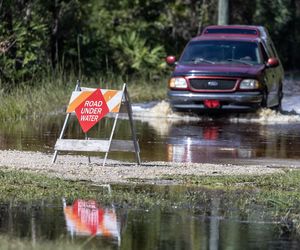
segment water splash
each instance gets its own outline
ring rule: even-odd
[[[290,78],[285,79],[283,86],[284,97],[282,101],[282,107],[284,111],[289,112],[300,114],[300,81],[299,77],[295,76],[288,77]]]
[[[209,121],[221,119],[223,120],[227,120],[231,122],[256,123],[265,124],[277,124],[296,123],[300,122],[300,115],[294,115],[281,113],[270,109],[261,109],[254,113],[250,113],[232,114],[228,116],[224,116],[220,115],[220,117],[216,116],[212,117],[208,115],[197,115],[190,113],[179,113],[173,112],[171,108],[169,103],[165,101],[162,101],[155,104],[148,106],[147,105],[143,107],[136,105],[133,110],[135,118],[144,121],[155,123],[162,127],[167,127],[171,123],[175,123],[179,121]],[[165,126],[162,125],[165,124]]]
[[[236,116],[233,115],[228,118],[232,122],[255,123],[266,124],[279,124],[296,123],[300,122],[300,115],[297,115],[283,114],[270,109],[265,108],[259,110],[255,113],[244,114]]]
[[[204,117],[201,117],[194,114],[188,113],[179,113],[173,112],[171,108],[169,103],[166,101],[160,101],[162,102],[155,103],[155,105],[154,106],[152,102],[150,105],[143,105],[143,106],[136,104],[138,105],[133,106],[133,110],[135,118],[137,118],[141,120],[150,119],[163,119],[167,120],[171,122],[176,122],[176,120],[181,121],[196,121],[204,119]]]

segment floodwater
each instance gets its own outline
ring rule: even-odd
[[[65,244],[80,246],[85,249],[234,249],[299,249],[300,242],[292,236],[282,231],[277,221],[269,217],[270,213],[259,207],[245,211],[236,206],[238,197],[228,205],[229,198],[217,193],[206,200],[198,202],[197,206],[174,206],[166,210],[156,206],[147,208],[135,209],[118,204],[104,205],[95,200],[86,200],[83,196],[70,202],[63,199],[56,201],[38,201],[28,204],[0,203],[0,245],[3,238],[25,240],[34,246],[42,242],[57,242],[61,247]],[[284,113],[280,114],[270,110],[262,110],[254,114],[246,114],[196,117],[189,114],[173,114],[167,102],[140,104],[134,105],[134,121],[141,150],[141,161],[198,162],[218,162],[250,161],[255,159],[292,160],[299,162],[300,152],[300,83],[297,89],[288,85],[283,102]],[[39,120],[25,120],[13,123],[0,123],[0,149],[35,151],[53,153],[54,145],[65,120],[65,114],[55,114]],[[92,138],[109,138],[114,117],[105,117],[87,135]],[[83,139],[84,135],[75,116],[71,116],[64,138]],[[114,139],[131,139],[129,123],[125,116],[121,116],[117,124]],[[169,195],[187,194],[189,187],[150,186],[151,192],[164,192]],[[108,154],[111,159],[135,161],[133,153],[114,153]],[[92,155],[103,157],[103,154],[96,153]]]
[[[141,161],[195,162],[194,163],[212,162],[216,163],[223,162],[247,161],[257,159],[271,159],[275,160],[279,159],[300,160],[300,79],[289,76],[284,84],[283,113],[277,113],[269,109],[261,109],[257,113],[241,114],[231,114],[208,116],[193,116],[189,114],[178,114],[172,112],[167,102],[157,102],[133,105],[134,121],[141,150]],[[0,149],[32,150],[53,153],[54,146],[64,122],[65,114],[57,114],[38,120],[25,120],[13,123],[0,123]],[[89,131],[88,136],[92,138],[109,138],[114,119],[110,117],[105,117]],[[131,133],[127,116],[121,116],[117,123],[114,139],[131,139]],[[84,135],[75,116],[71,116],[64,138],[84,138]],[[134,161],[136,157],[131,153],[114,153],[108,154],[111,159]],[[95,155],[104,156],[100,153]]]
[[[208,192],[209,199],[205,203],[198,197],[198,202],[192,207],[184,206],[165,209],[155,206],[149,208],[137,209],[112,204],[104,206],[98,201],[81,198],[71,201],[61,200],[49,202],[43,201],[37,201],[33,203],[14,206],[13,202],[0,204],[0,236],[28,242],[34,246],[39,246],[40,242],[55,243],[62,249],[65,243],[71,250],[73,246],[79,246],[83,249],[209,249],[270,249],[298,249],[300,242],[292,235],[281,230],[279,223],[267,217],[259,206],[246,212],[235,206],[235,202],[221,194]],[[169,186],[139,186],[140,191],[161,193],[168,196],[184,195],[188,192],[196,192],[197,190],[185,187]],[[200,195],[206,191],[198,190]]]
[[[220,117],[201,119],[190,117],[186,120],[147,117],[136,116],[134,124],[136,128],[141,150],[141,161],[199,162],[221,162],[238,160],[261,159],[300,159],[300,119],[283,123],[268,123],[250,122],[254,118]],[[0,149],[10,149],[53,153],[53,148],[61,130],[65,118],[63,114],[50,116],[41,120],[17,122],[13,124],[3,122],[0,126]],[[110,132],[113,122],[113,118],[103,118],[87,135],[93,138],[109,138]],[[114,139],[132,139],[128,119],[118,119]],[[70,120],[64,138],[84,138],[84,135],[74,115]],[[109,153],[109,159],[135,161],[134,153]],[[98,156],[103,157],[99,152]]]

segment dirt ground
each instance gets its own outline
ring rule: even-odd
[[[0,170],[19,170],[45,174],[65,179],[88,181],[99,183],[127,183],[147,181],[149,183],[163,183],[165,175],[203,175],[207,176],[214,175],[259,175],[284,172],[283,168],[260,162],[253,164],[248,164],[244,165],[240,164],[208,164],[180,163],[158,162],[143,162],[140,167],[134,163],[122,162],[108,160],[106,165],[102,167],[102,159],[95,157],[91,157],[92,164],[88,164],[88,160],[86,156],[63,155],[59,155],[55,164],[51,164],[52,155],[38,152],[29,152],[21,151],[5,150],[0,152]]]

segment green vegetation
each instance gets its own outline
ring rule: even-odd
[[[0,196],[0,200],[5,201],[12,200],[17,201],[28,201],[42,199],[46,198],[51,199],[66,197],[72,199],[79,197],[93,197],[95,193],[88,188],[88,186],[81,183],[69,181],[65,181],[57,178],[50,178],[45,176],[28,173],[13,171],[4,171],[0,170],[0,188],[1,192]]]
[[[64,180],[57,178],[51,178],[44,175],[36,174],[28,172],[23,172],[0,170],[0,201],[9,201],[13,200],[15,203],[36,201],[41,200],[53,200],[60,199],[63,197],[71,201],[78,198],[99,200],[103,204],[110,204],[113,202],[118,205],[124,207],[150,208],[154,206],[158,206],[162,209],[166,209],[170,208],[174,205],[178,206],[195,203],[197,199],[201,200],[206,199],[206,195],[201,195],[196,199],[194,197],[197,192],[184,193],[185,188],[177,186],[172,187],[172,192],[166,192],[165,187],[151,185],[140,188],[140,186],[132,185],[113,185],[112,192],[110,195],[105,187],[90,183]]]
[[[218,0],[209,1],[155,0],[136,1],[128,0],[115,1],[95,0],[66,0],[48,1],[34,0],[30,1],[2,0],[0,6],[0,120],[25,118],[30,113],[36,116],[45,111],[61,108],[65,105],[76,79],[80,79],[84,82],[99,82],[103,84],[115,80],[119,84],[124,81],[129,83],[130,91],[134,101],[142,101],[165,98],[165,77],[169,70],[164,62],[165,56],[171,54],[178,56],[189,39],[197,34],[207,25],[216,24]],[[299,50],[300,34],[298,29],[300,20],[299,7],[299,1],[291,0],[245,1],[235,0],[230,2],[230,12],[229,23],[234,24],[252,24],[265,25],[269,30],[286,69],[296,69],[300,54]]]
[[[48,112],[55,112],[63,107],[67,105],[69,99],[76,82],[68,79],[60,78],[56,79],[50,78],[48,79],[44,79],[37,81],[40,84],[36,84],[34,87],[23,84],[15,88],[14,91],[8,93],[4,92],[5,91],[0,92],[0,120],[11,121],[26,118],[34,118],[38,117],[42,115],[49,114]]]
[[[84,249],[82,245],[72,243],[71,240],[66,240],[66,239],[55,241],[46,241],[44,240],[36,242],[32,242],[31,240],[18,238],[14,237],[2,236],[0,234],[0,250],[15,250],[24,249],[22,250],[31,249],[51,250],[55,249],[60,250],[69,250],[67,249],[74,250],[79,250]],[[89,248],[92,249],[96,249],[94,248]]]
[[[75,87],[77,81],[75,76],[66,77],[58,76],[57,78],[53,77],[42,78],[36,81],[38,84],[31,86],[24,84],[15,88],[14,91],[7,93],[3,91],[0,91],[0,120],[11,121],[27,118],[33,119],[53,113],[64,111],[69,101],[71,94]],[[124,82],[126,82],[129,89],[130,96],[133,102],[137,102],[166,99],[166,85],[167,79],[163,77],[156,80],[148,80],[141,78],[124,79],[120,78],[112,78],[108,80],[100,78],[98,85],[93,81],[88,80],[83,82],[81,86],[121,89]]]
[[[300,177],[300,171],[296,170],[289,170],[282,174],[275,174],[255,176],[250,175],[240,176],[194,176],[179,176],[174,178],[181,181],[186,184],[190,184],[200,186],[227,188],[234,189],[243,187],[244,188],[257,188],[270,190],[291,191],[299,191],[300,196],[300,186],[298,185]],[[167,178],[172,178],[171,176]]]
[[[34,0],[30,1],[2,0],[0,6],[0,88],[8,90],[18,85],[34,83],[36,76],[44,77],[50,69],[54,71],[59,70],[67,74],[71,71],[77,72],[79,79],[83,76],[94,77],[98,74],[112,72],[116,74],[146,76],[150,78],[166,71],[163,58],[168,54],[178,55],[191,37],[195,36],[207,25],[216,24],[218,0],[207,1],[161,0],[146,0],[142,1],[124,0],[116,1],[94,0],[65,0],[49,1]],[[299,1],[291,0],[259,0],[251,1],[231,0],[229,24],[249,24],[264,25],[269,29],[284,65],[288,69],[296,68],[300,55],[299,50],[300,34],[298,29],[300,20]]]
[[[228,192],[237,191],[247,193],[248,197],[242,203],[244,208],[251,206],[251,204],[256,204],[261,205],[269,210],[269,211],[274,217],[281,218],[281,222],[287,227],[291,224],[293,225],[293,230],[296,230],[300,235],[300,188],[299,184],[300,176],[300,170],[288,170],[287,173],[256,176],[167,176],[164,178],[179,181],[186,185],[194,185],[207,188],[214,190],[224,190]],[[291,229],[286,227],[286,230]]]
[[[300,188],[298,184],[300,177],[300,171],[294,171],[289,171],[284,174],[276,174],[260,176],[223,176],[209,177],[187,176],[182,177],[178,176],[166,176],[165,178],[183,182],[186,186],[168,186],[146,185],[112,185],[112,194],[108,193],[106,188],[90,183],[68,181],[30,173],[10,171],[0,171],[0,201],[6,201],[13,200],[14,203],[38,200],[49,200],[64,197],[70,201],[79,198],[96,200],[103,204],[109,204],[114,203],[121,207],[141,208],[148,209],[155,207],[165,210],[182,207],[191,209],[201,214],[204,214],[210,211],[214,199],[221,199],[222,216],[229,217],[234,211],[238,210],[240,214],[250,218],[273,219],[280,221],[282,230],[289,232],[296,232],[300,236]]]

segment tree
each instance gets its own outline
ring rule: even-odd
[[[229,0],[218,0],[218,25],[227,25],[229,21]]]

